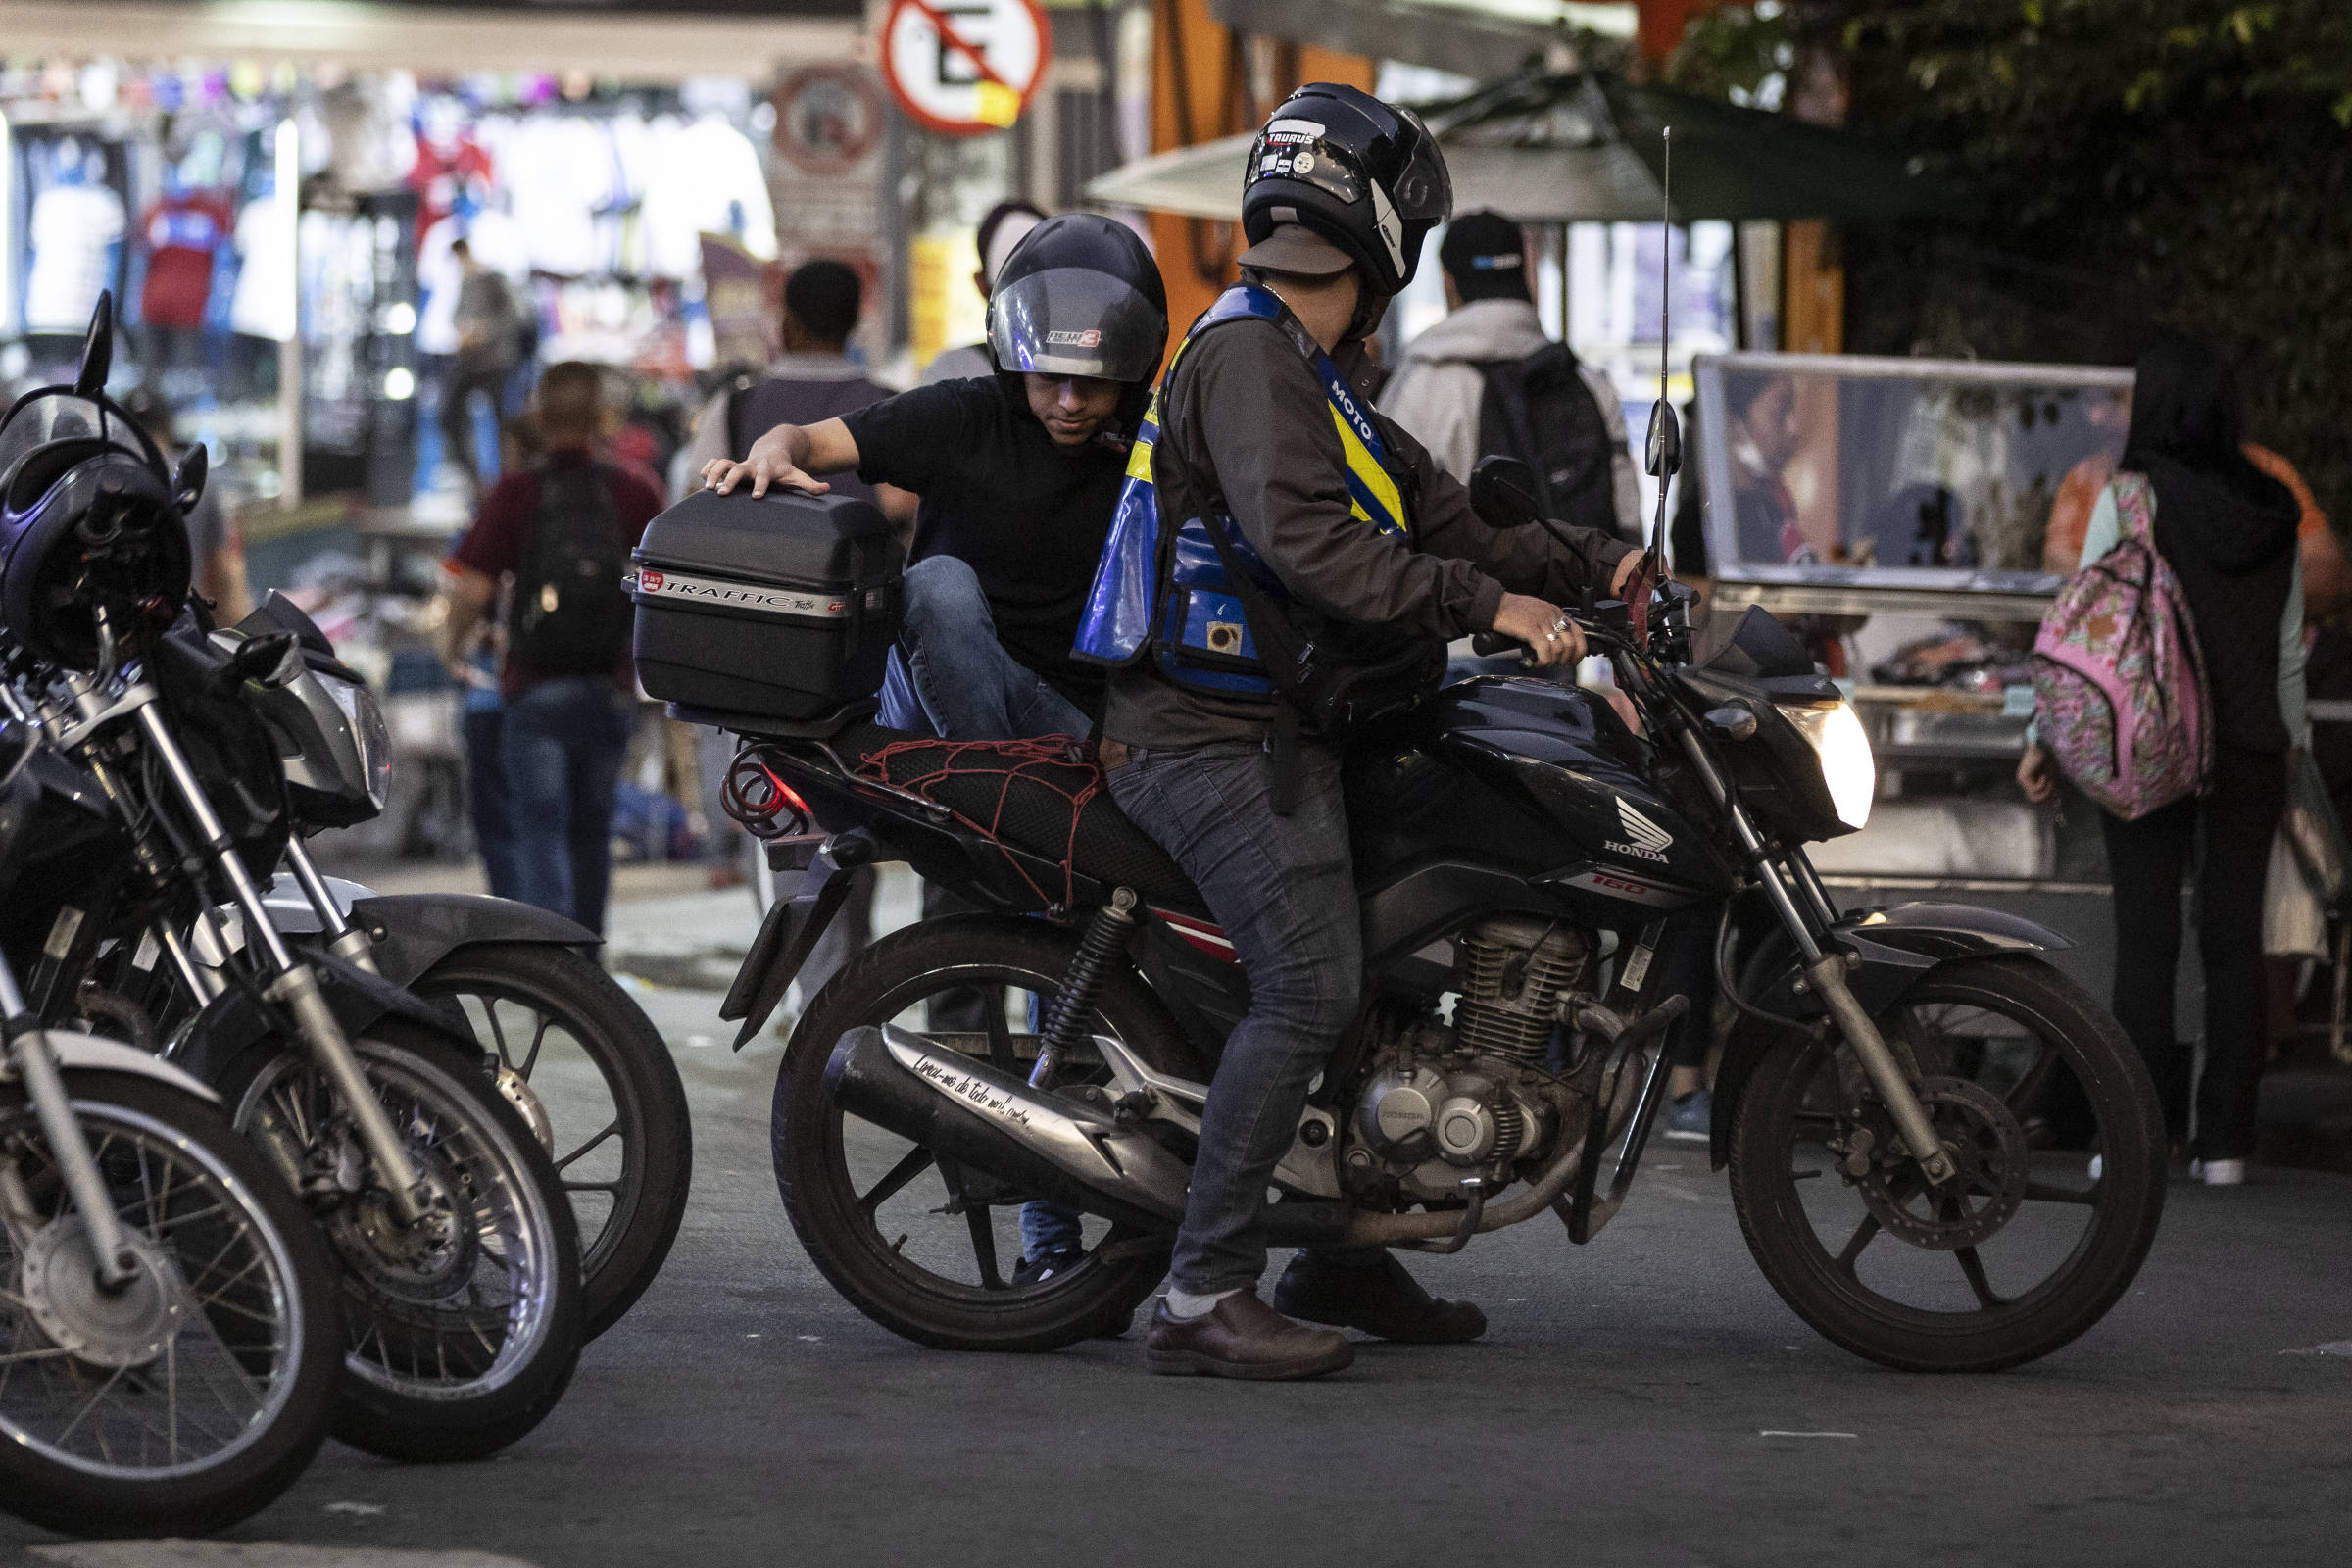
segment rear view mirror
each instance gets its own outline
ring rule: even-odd
[[[192,446],[179,462],[173,479],[174,500],[183,515],[191,512],[203,493],[209,470],[209,459],[206,447],[199,443]]]
[[[1653,405],[1645,445],[1646,451],[1645,466],[1648,473],[1663,480],[1671,477],[1680,470],[1682,459],[1682,441],[1678,416],[1671,405],[1662,398]]]
[[[1479,461],[1472,472],[1469,489],[1472,506],[1482,520],[1492,527],[1505,529],[1525,526],[1541,520],[1542,509],[1532,468],[1521,459],[1494,454]]]
[[[102,392],[111,372],[113,337],[112,321],[113,304],[111,291],[102,291],[99,296],[85,336],[80,363],[74,385],[75,394],[84,398],[95,398]]]

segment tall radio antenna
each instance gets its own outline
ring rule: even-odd
[[[1645,467],[1658,481],[1657,506],[1648,548],[1654,569],[1665,575],[1666,514],[1669,484],[1682,463],[1680,423],[1668,398],[1671,328],[1672,236],[1671,171],[1671,125],[1662,129],[1661,195],[1661,318],[1658,397],[1654,405],[1646,439]]]

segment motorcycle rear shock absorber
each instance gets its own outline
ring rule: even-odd
[[[1029,1081],[1036,1089],[1050,1089],[1060,1064],[1084,1037],[1085,1025],[1102,986],[1136,923],[1137,894],[1121,886],[1091,919],[1041,1034],[1039,1055]]]

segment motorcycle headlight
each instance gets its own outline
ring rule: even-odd
[[[372,806],[380,812],[386,804],[391,766],[391,750],[388,727],[379,703],[371,691],[362,685],[321,676],[322,681],[348,724],[358,757],[363,782]]]
[[[1875,760],[1868,737],[1850,703],[1841,701],[1833,706],[1777,705],[1815,752],[1838,818],[1850,829],[1859,830],[1867,824],[1876,788]]]

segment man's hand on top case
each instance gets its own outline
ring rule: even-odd
[[[702,475],[704,485],[726,495],[740,482],[749,478],[755,496],[764,496],[771,483],[813,495],[827,493],[830,485],[802,470],[795,460],[789,433],[796,433],[791,426],[779,426],[757,439],[741,463],[716,458],[706,463]]]

